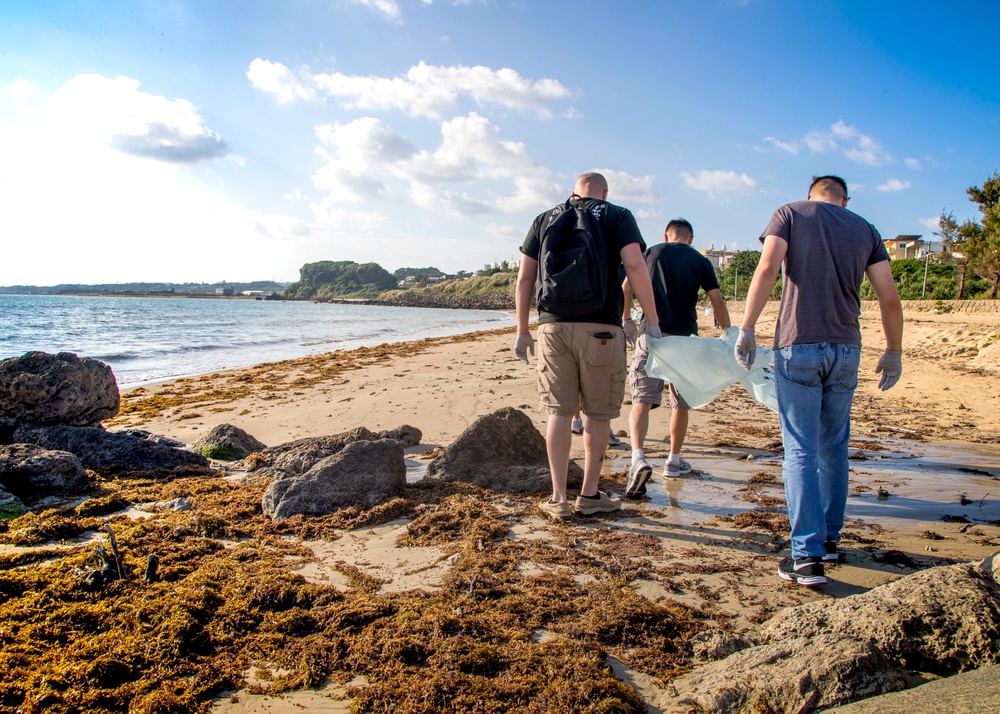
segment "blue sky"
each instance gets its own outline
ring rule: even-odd
[[[943,207],[962,219],[978,215],[964,192],[1000,168],[1000,81],[995,80],[1000,8],[996,2],[707,0],[592,2],[477,0],[206,0],[23,1],[0,3],[0,285],[148,281],[295,280],[302,264],[322,260],[374,261],[387,268],[435,266],[450,272],[514,259],[533,216],[567,196],[578,173],[600,169],[610,180],[609,200],[632,209],[648,242],[659,241],[667,220],[683,215],[694,224],[696,248],[758,249],[756,239],[775,207],[804,197],[811,174],[840,173],[852,188],[851,208],[875,223],[885,237],[915,233],[930,237]]]

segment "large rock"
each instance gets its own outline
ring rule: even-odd
[[[212,428],[207,434],[192,445],[191,450],[208,458],[227,461],[232,461],[244,458],[255,452],[262,452],[267,446],[242,429],[230,424],[221,424]]]
[[[762,633],[765,642],[781,642],[793,637],[814,637],[825,632],[872,642],[891,660],[907,668],[947,675],[1000,662],[1000,584],[975,564],[966,563],[927,569],[857,595],[837,601],[820,601],[782,611],[769,621]]]
[[[22,501],[17,497],[7,491],[2,487],[0,487],[0,520],[9,520],[23,515],[27,510]]]
[[[43,426],[23,424],[14,431],[15,442],[33,444],[52,450],[68,451],[77,456],[84,467],[106,476],[139,471],[160,470],[172,471],[183,467],[186,471],[192,467],[208,471],[209,461],[204,456],[188,451],[163,445],[151,440],[120,433],[109,432],[99,427]]]
[[[929,682],[908,690],[876,697],[849,705],[828,710],[828,714],[985,714],[989,712],[1000,712],[1000,664]]]
[[[86,472],[79,459],[73,454],[66,451],[47,449],[33,444],[16,443],[11,445],[0,446],[0,485],[10,493],[21,499],[29,502],[52,495],[56,495],[77,490],[89,484]]]
[[[370,507],[386,501],[402,493],[406,483],[406,469],[402,447],[398,441],[386,439],[371,441],[363,440],[346,444],[339,452],[318,462],[304,474],[277,479],[271,482],[262,499],[262,511],[277,521],[299,514],[308,515],[325,515],[354,504]]]
[[[21,356],[0,361],[0,418],[9,418],[19,422],[46,425],[92,426],[116,415],[120,406],[120,396],[115,378],[109,366],[97,360],[86,358],[82,359],[71,353],[50,354],[42,352],[29,352]]]
[[[427,477],[448,481],[461,481],[495,491],[509,493],[536,493],[551,490],[551,482],[545,440],[526,414],[514,408],[507,407],[479,418],[471,425],[448,447],[428,465]],[[577,486],[582,483],[583,471],[572,461],[569,468],[568,485]]]
[[[904,672],[914,670],[942,676],[1000,662],[1000,586],[992,574],[994,558],[980,563],[933,567],[863,593],[839,600],[822,600],[782,611],[771,620],[762,631],[759,644],[694,670],[691,674],[675,682],[680,698],[702,710],[727,714],[755,714],[761,711],[804,714],[823,708],[845,704],[906,687]]]

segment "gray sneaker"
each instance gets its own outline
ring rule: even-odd
[[[623,445],[623,443],[615,434],[613,430],[609,434],[608,446],[613,447],[619,447]]]
[[[618,510],[622,507],[620,501],[611,499],[606,493],[598,491],[597,495],[592,498],[585,497],[581,494],[575,501],[575,512],[582,515],[593,515],[599,513],[613,512]]]
[[[663,474],[665,477],[674,478],[692,472],[692,465],[681,457],[678,463],[673,463],[669,461],[665,464]]]
[[[625,494],[625,499],[639,499],[645,492],[645,484],[652,472],[652,466],[645,458],[641,458],[631,464],[628,473],[628,479]]]
[[[584,429],[582,418],[573,418],[571,424],[571,429],[572,433],[577,434],[582,434]]]

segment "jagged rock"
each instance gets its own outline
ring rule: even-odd
[[[0,487],[0,521],[16,518],[25,513],[27,509],[22,501],[17,497],[7,491],[2,487]]]
[[[255,472],[260,476],[277,478],[304,473],[321,460],[340,452],[346,445],[358,441],[373,441],[379,437],[364,427],[359,427],[353,430],[339,434],[316,437],[308,437],[265,449],[232,465],[232,470],[243,470]]]
[[[29,352],[21,356],[0,361],[0,417],[33,424],[50,425],[92,426],[116,415],[120,407],[120,395],[111,367],[99,361],[64,352],[54,355],[42,352]]]
[[[880,650],[868,642],[829,633],[810,638],[802,637],[754,647],[700,667],[681,682],[675,682],[681,703],[695,706],[697,710],[722,714],[770,712],[786,714],[802,714],[905,688],[905,680],[891,665]]]
[[[145,430],[130,428],[129,429],[115,430],[110,433],[120,433],[142,439],[148,440],[161,445],[176,448],[186,448],[185,443],[168,437],[153,434]]]
[[[779,642],[791,637],[809,637],[828,632],[872,642],[891,660],[907,668],[930,672],[942,676],[1000,662],[1000,585],[975,564],[966,563],[927,569],[857,595],[837,601],[820,601],[782,611],[769,621],[762,632],[762,639],[767,642]]]
[[[77,456],[64,450],[52,450],[28,443],[16,443],[9,445],[0,446],[0,483],[7,491],[21,499],[31,502],[49,496],[77,490],[88,485],[88,477],[85,470]]]
[[[100,427],[46,426],[22,424],[15,430],[14,439],[18,442],[38,445],[47,449],[66,451],[76,455],[83,467],[106,476],[131,472],[156,470],[171,471],[182,469],[186,472],[197,471],[209,471],[209,461],[199,454],[162,445],[155,442],[121,433],[109,432]]]
[[[707,662],[722,659],[752,646],[754,643],[742,636],[717,630],[706,630],[692,637],[692,653],[695,661]]]
[[[905,688],[904,670],[946,675],[1000,662],[1000,585],[992,576],[995,557],[984,562],[935,567],[841,600],[823,600],[784,610],[771,619],[759,636],[762,643],[701,667],[674,683],[683,700],[701,710],[729,714],[755,714],[761,711],[806,714],[817,709],[841,705]]]
[[[150,502],[138,504],[138,509],[146,511],[166,511],[183,512],[191,510],[192,506],[190,500],[184,497],[178,497],[170,500],[155,502]]]
[[[828,714],[985,714],[989,712],[1000,712],[1000,665],[995,665],[929,682],[905,691],[879,696],[834,709],[828,710]]]
[[[232,461],[244,458],[252,453],[264,451],[267,446],[242,429],[230,424],[221,424],[212,428],[207,434],[192,445],[191,450],[208,458],[226,461]]]
[[[515,408],[506,407],[479,418],[462,433],[459,437],[428,465],[427,478],[471,483],[494,491],[509,493],[535,493],[547,491],[552,487],[544,438],[535,427],[527,415]],[[572,461],[569,468],[568,485],[577,486],[582,483],[583,471]]]
[[[392,439],[400,442],[404,448],[420,444],[422,439],[422,433],[420,429],[409,425],[404,425],[392,430],[378,432],[377,437],[381,439]]]
[[[398,441],[386,439],[372,441],[364,440],[346,444],[339,452],[320,461],[303,474],[276,479],[270,483],[262,498],[262,511],[277,521],[296,515],[326,515],[349,505],[360,504],[371,507],[401,494],[405,488],[406,469],[402,447]]]

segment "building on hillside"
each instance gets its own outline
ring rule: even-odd
[[[714,249],[714,244],[712,244],[709,249],[703,249],[699,251],[708,259],[716,269],[724,269],[729,265],[737,251],[728,251],[724,249],[718,250]]]
[[[924,240],[921,235],[898,235],[894,238],[883,241],[891,260],[910,259],[923,259],[932,253],[940,253],[944,251],[944,247],[941,241]]]

